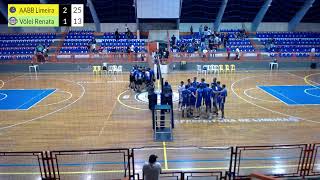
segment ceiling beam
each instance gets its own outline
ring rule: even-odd
[[[96,27],[96,31],[99,32],[101,32],[101,28],[100,21],[98,17],[97,13],[93,4],[91,0],[87,0],[87,6],[89,7],[92,17],[92,18],[94,22]]]
[[[222,20],[222,18],[224,14],[226,6],[227,6],[228,0],[223,0],[219,10],[218,14],[214,23],[214,31],[218,31],[220,24]]]
[[[273,0],[266,0],[263,5],[260,9],[252,23],[251,31],[253,32],[257,31],[257,30],[265,15],[271,5],[272,1]]]
[[[316,0],[306,0],[306,2],[304,4],[301,8],[290,21],[288,25],[288,31],[294,31],[297,26],[301,21],[305,15],[312,6],[315,1]]]

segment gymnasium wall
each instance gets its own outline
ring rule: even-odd
[[[0,32],[56,32],[56,28],[8,28],[6,24],[0,24]],[[280,23],[272,23],[264,22],[258,27],[258,31],[288,31],[288,23],[278,22]],[[213,22],[204,22],[202,23],[181,23],[179,28],[180,32],[190,32],[190,27],[192,24],[194,32],[198,32],[199,27],[201,24],[213,28]],[[101,32],[114,32],[118,27],[120,32],[124,32],[125,28],[125,23],[101,23]],[[320,23],[301,23],[297,26],[296,31],[320,31]],[[251,23],[221,23],[220,29],[238,29],[244,27],[248,30],[252,29],[251,28]],[[84,27],[72,28],[70,29],[79,29],[77,30],[86,29],[95,30],[95,23],[87,23]],[[136,23],[127,23],[127,25],[131,31],[136,31],[137,29]],[[63,27],[58,29],[61,31],[65,31]]]
[[[288,23],[282,22],[264,22],[259,25],[258,30],[259,31],[288,31]],[[210,23],[204,22],[202,23],[180,23],[180,29],[179,27],[180,32],[188,32],[190,31],[190,27],[192,24],[194,32],[198,32],[199,26],[202,24],[212,28],[214,23]],[[252,23],[248,22],[244,22],[246,23],[221,23],[219,29],[240,29],[243,27],[248,30],[250,31],[251,29]],[[320,24],[318,23],[301,23],[297,26],[296,31],[320,31]]]

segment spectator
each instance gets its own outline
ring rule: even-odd
[[[169,52],[167,48],[166,48],[164,52],[164,58],[168,59],[169,57]]]
[[[235,61],[236,60],[240,60],[240,50],[237,46],[236,51]]]
[[[131,33],[130,29],[127,29],[126,34],[125,32],[126,38],[127,39],[131,39],[131,37],[132,33]]]
[[[203,30],[203,26],[201,24],[199,28],[199,34],[201,38],[202,36]]]
[[[231,51],[230,47],[228,47],[226,48],[227,54],[227,59],[230,59],[230,51]]]
[[[134,52],[134,45],[131,45],[130,48],[130,52]]]
[[[310,53],[311,51],[310,56],[312,59],[315,57],[315,53],[316,51],[314,47],[312,47]]]
[[[153,154],[149,156],[149,162],[144,164],[142,171],[143,172],[144,180],[158,180],[161,172],[161,164],[157,162],[156,162],[158,157],[155,155]]]
[[[193,26],[191,24],[190,31],[190,35],[193,35]]]
[[[118,40],[119,40],[120,35],[118,31],[118,27],[115,32],[115,39]]]
[[[127,24],[125,24],[125,33],[128,33],[129,29],[127,26]]]
[[[176,44],[176,38],[174,34],[173,35],[171,38],[171,44],[172,46]]]

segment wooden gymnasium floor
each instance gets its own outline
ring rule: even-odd
[[[41,73],[36,76],[32,74],[0,74],[0,89],[32,89],[55,88],[57,91],[27,111],[2,111],[0,115],[0,151],[19,151],[70,150],[100,148],[128,148],[148,146],[157,146],[162,147],[163,143],[154,141],[151,126],[151,112],[146,109],[147,105],[134,99],[135,93],[128,89],[128,74],[109,76],[96,76],[86,73]],[[167,147],[178,146],[222,146],[312,143],[319,142],[320,121],[319,116],[319,105],[292,106],[286,105],[256,87],[258,85],[304,85],[308,84],[319,85],[320,81],[320,71],[281,71],[275,72],[261,71],[239,73],[217,75],[218,80],[227,85],[229,95],[228,96],[225,111],[225,122],[187,121],[179,116],[179,112],[175,111],[176,125],[174,132],[174,142],[165,143]],[[197,74],[189,73],[176,73],[165,77],[175,89],[181,80],[192,78]],[[214,75],[207,75],[207,81],[211,81]],[[167,154],[173,158],[178,158],[174,154]],[[270,122],[265,121],[269,119],[276,121]],[[140,155],[142,159],[147,157]]]

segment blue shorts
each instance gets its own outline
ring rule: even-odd
[[[196,109],[197,108],[201,107],[202,103],[202,101],[197,101],[196,105]]]
[[[220,110],[224,110],[224,101],[223,103],[222,101],[218,103],[219,107]]]
[[[212,105],[211,100],[207,100],[206,102],[205,100],[205,103],[207,107],[211,107]]]
[[[192,98],[189,103],[190,103],[189,106],[194,107],[196,102],[195,98],[194,101]]]
[[[182,107],[187,107],[191,104],[190,103],[189,101],[183,101],[182,99]]]

